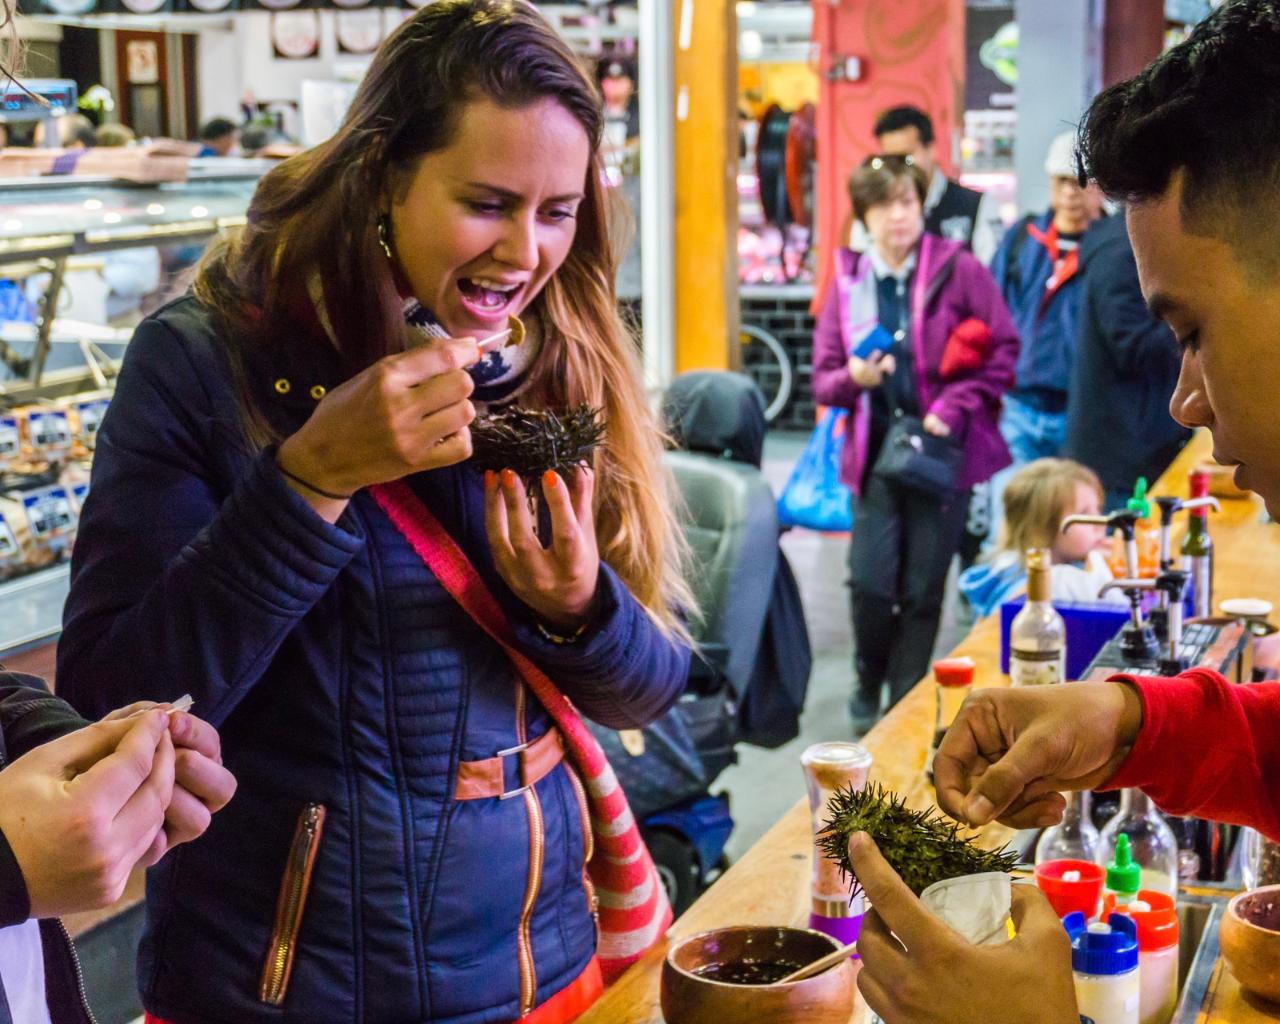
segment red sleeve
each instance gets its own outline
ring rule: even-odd
[[[814,400],[820,405],[852,410],[857,403],[860,391],[849,374],[848,357],[840,324],[839,301],[839,287],[833,281],[828,289],[828,294],[817,319],[813,339],[811,389]]]
[[[1164,810],[1180,816],[1195,816],[1253,827],[1270,838],[1280,841],[1280,704],[1280,683],[1235,685],[1208,669],[1192,669],[1172,679],[1119,675],[1113,678],[1136,687],[1144,708],[1144,722],[1132,751],[1105,788],[1140,788]]]

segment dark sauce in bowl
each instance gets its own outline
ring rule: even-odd
[[[709,963],[696,968],[692,973],[698,977],[717,982],[740,985],[767,985],[775,983],[804,966],[802,963],[783,959],[771,959],[765,960],[746,959],[725,963]]]

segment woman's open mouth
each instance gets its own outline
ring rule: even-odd
[[[516,298],[522,290],[524,282],[510,283],[480,278],[460,278],[457,283],[462,304],[469,314],[481,322],[501,322],[505,320]]]

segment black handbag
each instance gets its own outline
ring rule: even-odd
[[[922,418],[903,414],[900,409],[896,410],[873,469],[873,474],[888,482],[910,490],[942,495],[956,490],[965,459],[964,450],[953,436],[941,437],[925,431]]]
[[[953,436],[941,437],[931,434],[924,429],[922,417],[906,414],[899,403],[892,382],[886,380],[882,385],[893,418],[872,470],[873,475],[887,482],[906,489],[940,496],[956,490],[964,462],[964,449]],[[908,331],[905,282],[899,280],[899,322],[894,337],[895,345],[903,343]],[[926,305],[932,300],[939,282],[935,282],[926,301]],[[954,254],[943,269],[947,276],[955,258]]]

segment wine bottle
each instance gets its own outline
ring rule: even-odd
[[[1010,634],[1010,676],[1014,686],[1053,684],[1063,682],[1066,676],[1066,633],[1064,620],[1051,603],[1051,571],[1050,554],[1046,549],[1027,551],[1028,584],[1025,605],[1012,622]]]

